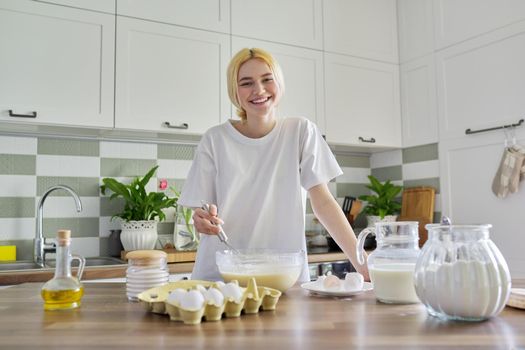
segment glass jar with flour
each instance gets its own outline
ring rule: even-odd
[[[431,224],[425,226],[429,232],[429,238],[425,244],[416,265],[414,280],[417,294],[431,315],[446,319],[473,321],[480,321],[496,315],[504,308],[509,296],[511,284],[510,274],[506,261],[497,247],[489,238],[489,231],[492,225],[443,225]]]

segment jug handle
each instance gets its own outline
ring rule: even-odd
[[[357,240],[357,244],[356,248],[357,252],[357,260],[360,265],[364,265],[365,261],[364,256],[364,243],[367,235],[374,232],[374,228],[364,228],[360,233]]]
[[[84,257],[80,256],[81,255],[72,254],[71,257],[71,261],[74,260],[78,260],[79,262],[79,264],[76,277],[80,281],[82,276],[86,261]]]

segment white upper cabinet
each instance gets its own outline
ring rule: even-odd
[[[283,117],[296,116],[302,116],[307,118],[317,124],[322,133],[324,130],[324,105],[323,64],[323,54],[319,51],[294,47],[290,46],[258,41],[251,39],[232,37],[232,51],[234,54],[241,49],[247,47],[258,47],[270,52],[279,63],[283,72],[285,84],[285,93],[280,103],[278,110],[278,114]]]
[[[254,0],[231,0],[232,26],[232,34],[241,36],[304,47],[318,49],[322,49],[322,0],[268,0],[264,1]]]
[[[398,63],[397,25],[396,0],[326,0],[324,4],[324,49],[329,52],[344,54],[359,57],[394,63]]]
[[[435,70],[433,56],[431,55],[413,61],[401,65],[400,71],[401,81],[401,100],[403,143],[403,147],[409,147],[438,142],[438,130],[435,79]]]
[[[113,127],[114,79],[114,46],[115,30],[114,15],[30,1],[10,0],[0,0],[0,46],[2,50],[0,57],[0,120],[5,121],[82,126]]]
[[[39,1],[78,8],[97,11],[115,14],[115,0],[34,0]]]
[[[142,0],[117,0],[117,14],[127,16],[178,25],[226,33],[230,33],[230,0],[150,0],[146,1]]]
[[[348,145],[358,145],[372,147],[401,147],[401,128],[399,86],[399,65],[391,64],[326,53],[325,58],[325,77],[326,135],[328,143]]]
[[[443,50],[437,53],[436,58],[437,68],[436,72],[439,120],[440,128],[440,139],[459,137],[464,136],[466,129],[477,130],[515,123],[524,116],[525,106],[525,71],[524,67],[525,57],[525,22],[519,22],[515,24]]]
[[[433,53],[433,27],[432,0],[398,0],[397,6],[399,41],[399,55],[401,63]]]
[[[440,49],[462,41],[516,22],[525,19],[525,1],[521,0],[464,0],[460,1],[454,0],[434,0],[434,16],[436,49]]]
[[[178,27],[170,25],[122,17],[117,17],[116,95],[115,118],[115,127],[123,129],[158,131],[167,132],[171,131],[195,134],[203,134],[209,127],[219,124],[222,117],[230,115],[230,103],[227,95],[226,80],[226,68],[230,55],[230,36],[222,34]]]

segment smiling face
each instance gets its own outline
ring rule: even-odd
[[[273,116],[282,94],[282,90],[276,80],[274,74],[268,65],[262,59],[254,58],[243,63],[238,72],[237,87],[237,93],[238,101],[243,110],[246,111],[247,118],[260,118],[268,116]]]

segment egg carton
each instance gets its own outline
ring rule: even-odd
[[[253,314],[257,313],[261,310],[265,311],[274,310],[282,293],[276,289],[265,287],[257,287],[255,278],[251,278],[245,288],[239,286],[237,281],[230,282],[237,286],[241,293],[241,297],[237,299],[229,296],[225,296],[222,304],[217,304],[210,300],[205,300],[204,305],[199,308],[186,309],[182,307],[180,301],[175,301],[170,298],[170,293],[174,292],[180,288],[188,292],[194,290],[201,290],[207,288],[215,288],[219,290],[224,287],[224,283],[220,282],[213,282],[197,280],[183,280],[152,288],[137,295],[139,301],[143,304],[147,311],[159,314],[168,314],[171,320],[176,321],[181,321],[187,324],[200,324],[203,318],[207,321],[217,321],[221,319],[224,314],[227,317],[239,317],[244,310],[244,314]]]

